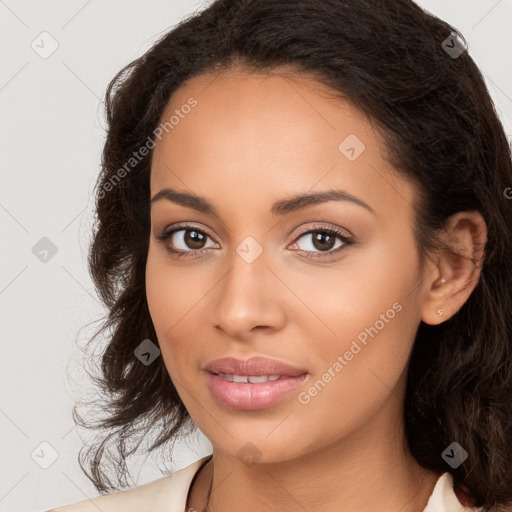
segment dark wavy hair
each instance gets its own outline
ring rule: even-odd
[[[455,482],[468,486],[482,511],[499,512],[512,503],[512,264],[512,207],[505,191],[512,185],[512,155],[506,135],[479,69],[466,49],[459,56],[448,51],[446,41],[466,42],[458,30],[408,0],[217,0],[187,17],[159,39],[146,53],[123,68],[111,81],[106,92],[107,135],[103,151],[101,172],[96,185],[94,235],[89,254],[89,271],[108,313],[91,340],[108,331],[107,342],[102,349],[100,375],[92,377],[101,392],[93,401],[105,415],[95,422],[84,419],[75,403],[73,417],[78,426],[101,431],[92,444],[82,448],[79,457],[80,466],[101,494],[119,488],[128,471],[125,461],[152,431],[157,434],[148,447],[148,453],[178,438],[186,426],[195,427],[170,378],[162,357],[147,367],[134,357],[134,349],[146,338],[158,344],[145,294],[145,268],[148,251],[151,151],[126,173],[126,162],[152,138],[173,92],[194,76],[241,67],[261,74],[284,68],[316,79],[369,117],[384,136],[387,157],[399,175],[415,184],[417,192],[414,233],[422,263],[437,251],[452,250],[438,236],[448,217],[460,211],[478,210],[486,221],[488,238],[478,284],[459,312],[437,326],[420,323],[411,356],[404,408],[406,440],[413,456],[423,468],[452,474]],[[446,463],[441,454],[454,440],[466,450],[468,457],[456,470]],[[113,484],[104,462],[112,465],[119,484]],[[135,448],[127,445],[138,438]]]

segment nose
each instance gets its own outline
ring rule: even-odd
[[[231,266],[220,282],[213,297],[214,303],[214,315],[213,319],[215,327],[231,337],[238,339],[247,339],[254,335],[255,331],[265,330],[271,333],[283,328],[286,321],[285,294],[286,288],[269,266],[269,261],[264,250],[253,262],[234,251],[230,261]]]

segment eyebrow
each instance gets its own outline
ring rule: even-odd
[[[375,211],[370,206],[360,199],[343,190],[337,189],[334,189],[316,193],[296,195],[292,197],[275,202],[271,208],[271,214],[280,216],[299,211],[320,204],[331,201],[344,201],[351,202],[366,209],[375,215]],[[165,188],[156,193],[151,200],[151,206],[157,202],[164,199],[179,205],[193,209],[206,214],[210,214],[218,218],[220,217],[215,207],[206,199],[197,195],[179,191],[169,188]]]

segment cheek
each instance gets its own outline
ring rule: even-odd
[[[146,295],[150,314],[158,339],[163,358],[169,373],[179,375],[181,361],[185,365],[191,356],[190,352],[197,346],[192,337],[198,333],[198,317],[202,316],[201,308],[205,305],[204,297],[208,289],[207,284],[202,285],[203,280],[198,278],[197,272],[193,272],[193,267],[172,267],[157,247],[154,251],[150,248],[148,255],[146,267]]]
[[[166,258],[164,249],[149,247],[146,268],[146,295],[151,316],[157,333],[165,339],[175,324],[186,315],[198,290],[199,283],[196,279],[189,277],[186,270],[173,268]]]
[[[384,347],[382,357],[386,356],[391,343],[398,342],[404,344],[412,335],[415,314],[418,285],[416,256],[414,249],[405,244],[398,249],[389,244],[375,244],[367,250],[353,251],[339,267],[326,274],[319,275],[318,269],[313,269],[308,273],[302,273],[300,279],[290,273],[284,280],[294,283],[294,293],[303,300],[295,306],[293,317],[300,325],[301,331],[310,333],[315,330],[317,342],[311,348],[319,354],[332,356],[333,351],[343,352],[349,350],[352,340],[358,338],[362,343],[373,334],[379,339],[389,337],[391,341]],[[309,311],[305,311],[305,305]],[[400,332],[402,337],[398,339]]]
[[[392,386],[406,365],[419,322],[419,308],[418,263],[416,250],[412,240],[402,239],[402,244],[391,244],[384,236],[365,250],[355,251],[345,260],[340,270],[332,273],[320,283],[314,273],[302,277],[297,283],[296,292],[298,296],[307,297],[307,302],[313,314],[302,315],[301,329],[311,335],[315,327],[317,341],[311,350],[316,356],[315,368],[323,373],[336,361],[337,357],[346,355],[350,374],[360,382],[366,379],[374,379],[368,368],[384,368],[386,373],[384,380],[388,379]],[[364,370],[354,373],[354,367],[364,366]]]
[[[179,319],[185,315],[185,300],[183,296],[183,287],[173,279],[173,274],[158,253],[158,249],[153,252],[150,247],[146,267],[146,295],[150,314],[158,339],[163,358],[170,373],[171,373],[170,363],[179,359],[170,356],[169,352],[171,347],[167,340],[173,336]]]
[[[165,312],[173,310],[173,304],[169,304],[173,299],[168,275],[165,270],[165,267],[158,254],[150,247],[146,264],[145,281],[147,302],[151,317],[156,331],[159,336],[163,333],[165,328],[169,329],[170,323],[168,326]]]
[[[307,351],[312,371],[308,384],[297,398],[300,405],[298,409],[302,431],[319,432],[317,417],[327,418],[320,430],[322,439],[333,439],[362,428],[377,411],[384,410],[383,405],[392,399],[399,403],[403,392],[404,376],[414,336],[414,326],[408,315],[406,307],[401,301],[392,301],[398,296],[392,293],[380,303],[367,301],[364,309],[343,300],[345,310],[328,319],[336,331],[336,338],[324,336],[314,348]]]

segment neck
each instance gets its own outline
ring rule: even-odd
[[[329,454],[323,453],[320,461],[307,456],[285,462],[258,464],[249,469],[240,463],[220,457],[220,462],[215,460],[210,480],[212,490],[208,505],[209,512],[233,512],[241,510],[250,502],[255,509],[273,512],[291,511],[304,512],[339,512],[341,504],[344,509],[360,512],[397,512],[422,512],[440,475],[420,468],[414,462],[407,465],[399,463],[395,458],[375,460],[371,467],[364,467],[364,458],[340,469],[340,453],[330,450]],[[338,457],[333,460],[331,456],[336,453]]]
[[[383,418],[378,417],[340,441],[291,459],[250,465],[224,452],[213,449],[213,459],[204,465],[197,478],[197,485],[191,489],[187,509],[193,508],[198,511],[206,510],[207,503],[209,512],[237,512],[246,508],[249,502],[252,509],[280,512],[284,509],[293,512],[338,512],[341,508],[361,512],[397,512],[423,512],[440,474],[421,468],[408,452],[401,428],[397,425],[390,429],[382,429]],[[381,429],[373,429],[373,423]]]

